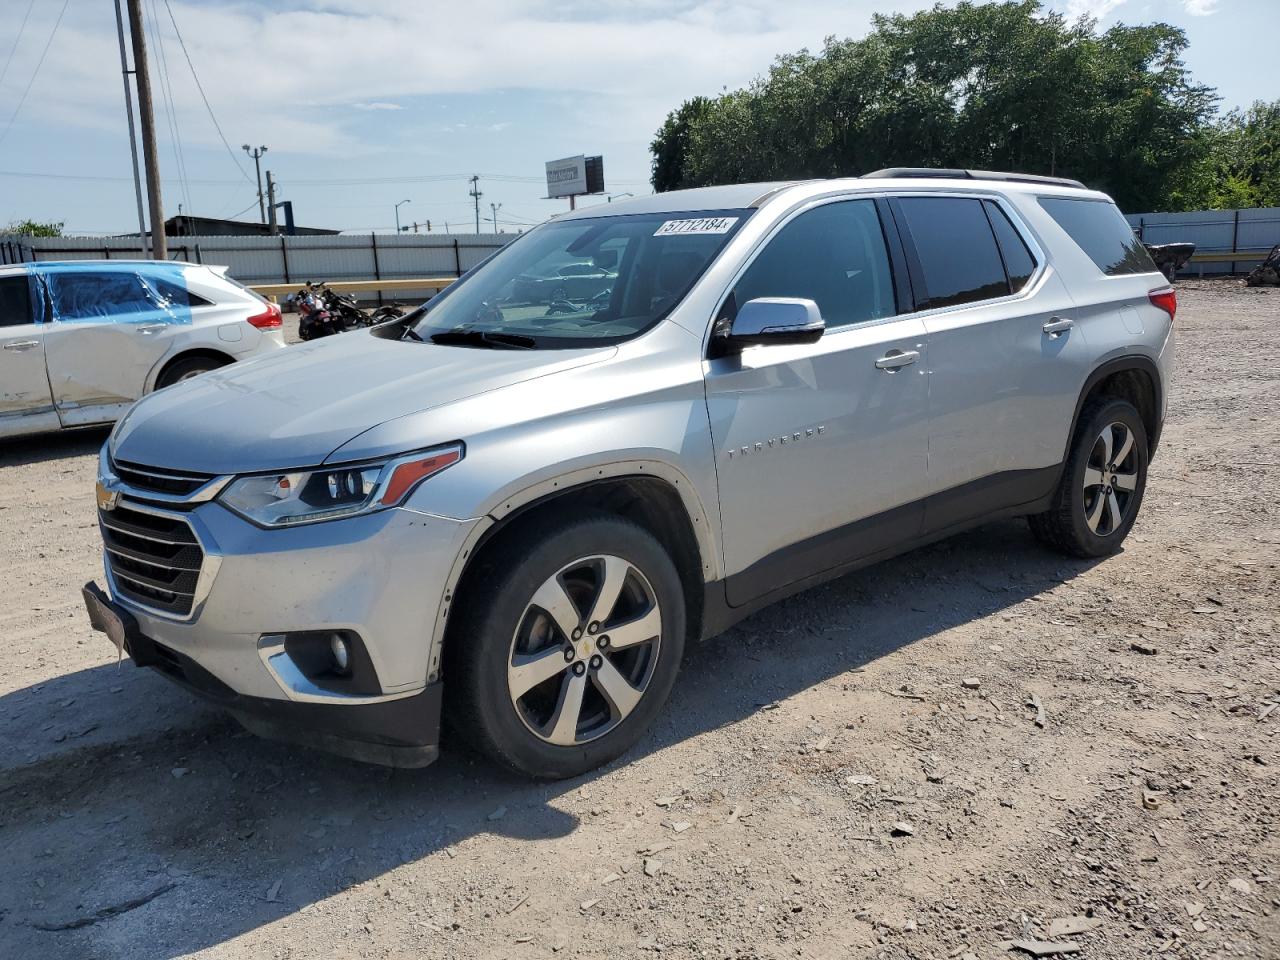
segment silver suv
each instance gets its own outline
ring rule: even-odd
[[[118,425],[101,453],[97,493],[108,587],[85,586],[90,617],[124,652],[232,711],[249,729],[385,764],[420,766],[437,757],[441,721],[493,759],[535,777],[570,777],[617,757],[636,742],[667,701],[688,639],[710,636],[770,602],[869,563],[996,517],[1026,515],[1037,538],[1074,556],[1115,553],[1137,517],[1166,405],[1175,296],[1111,201],[1073,181],[971,171],[891,170],[858,179],[718,187],[661,194],[568,214],[524,234],[406,319],[227,367],[142,399]],[[528,278],[591,274],[578,289]]]

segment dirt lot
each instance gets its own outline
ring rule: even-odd
[[[453,750],[423,772],[386,771],[256,740],[150,673],[116,665],[108,642],[88,629],[77,588],[100,571],[91,486],[101,432],[0,446],[0,557],[8,587],[0,607],[0,956],[18,958],[654,957],[1013,957],[1008,941],[1050,939],[1053,919],[1086,918],[1072,940],[1083,957],[1280,958],[1280,708],[1280,655],[1276,649],[1280,468],[1280,293],[1207,282],[1182,285],[1177,387],[1142,515],[1122,554],[1099,564],[1067,561],[1039,549],[1019,521],[996,524],[789,600],[691,652],[666,717],[625,763],[555,786],[518,781]]]

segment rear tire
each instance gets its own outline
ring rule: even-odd
[[[685,642],[686,618],[682,585],[671,558],[651,534],[632,522],[609,514],[593,512],[566,523],[536,525],[516,536],[468,576],[470,595],[462,599],[445,646],[445,711],[450,730],[495,761],[530,777],[557,779],[579,775],[611,761],[635,744],[665,705],[678,672]]]
[[[1149,453],[1146,429],[1138,410],[1127,401],[1104,397],[1090,402],[1084,410],[1050,509],[1027,518],[1033,533],[1041,542],[1061,552],[1081,558],[1094,558],[1117,553],[1136,519],[1145,491]]]
[[[164,388],[198,375],[227,365],[230,361],[222,361],[206,356],[198,356],[178,360],[166,368],[157,380],[156,389]]]

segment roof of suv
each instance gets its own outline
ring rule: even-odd
[[[1077,181],[1060,178],[997,172],[916,168],[893,168],[857,177],[736,184],[669,191],[611,203],[594,205],[560,215],[556,220],[580,219],[628,214],[693,212],[758,207],[777,196],[792,193],[802,188],[816,196],[833,189],[859,189],[879,191],[894,187],[980,189],[1027,192],[1100,199],[1105,195],[1089,189]]]
[[[766,197],[803,181],[781,181],[773,182],[737,184],[694,188],[651,194],[603,205],[599,204],[583,208],[561,215],[559,220],[598,217],[608,215],[702,211],[738,209],[758,206]]]

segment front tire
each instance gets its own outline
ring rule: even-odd
[[[1027,518],[1034,536],[1045,544],[1061,552],[1081,558],[1094,558],[1117,553],[1135,521],[1145,492],[1149,451],[1146,429],[1138,410],[1126,400],[1102,398],[1090,402],[1080,416],[1079,425],[1050,510]]]
[[[560,526],[538,524],[515,538],[468,578],[469,586],[445,645],[445,707],[450,729],[494,760],[518,772],[538,778],[559,779],[579,775],[618,757],[636,743],[667,701],[682,659],[686,626],[683,588],[672,560],[657,540],[642,527],[613,515],[592,513]]]

